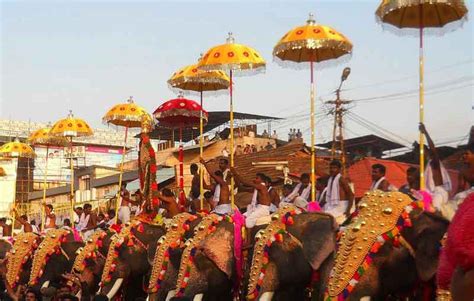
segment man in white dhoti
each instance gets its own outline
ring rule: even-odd
[[[341,224],[349,217],[351,208],[354,200],[354,195],[347,181],[341,174],[342,163],[338,160],[333,160],[330,164],[330,177],[328,181],[326,193],[326,197],[324,203],[320,204],[324,211],[333,215],[338,223]]]
[[[253,187],[256,191],[256,203],[255,207],[250,210],[252,211],[248,211],[243,215],[247,218],[245,222],[247,228],[253,228],[259,218],[265,217],[270,215],[270,208],[271,202],[270,195],[267,188],[264,183],[266,176],[260,173],[257,173],[255,179],[252,181],[247,181],[242,178],[233,167],[231,169],[232,174],[237,183],[249,187]]]
[[[208,162],[205,162],[203,158],[200,158],[200,163],[203,164],[209,174],[214,180],[217,184],[214,188],[214,202],[213,200],[215,206],[213,212],[219,214],[232,214],[232,208],[229,197],[230,196],[229,187],[225,179],[221,170],[212,171],[209,166]],[[210,187],[206,183],[205,187]]]
[[[92,213],[92,208],[91,204],[85,204],[84,207],[78,226],[78,228],[82,228],[79,230],[82,234],[84,240],[87,241],[87,240],[94,232],[97,226],[97,216],[93,211]]]
[[[442,207],[446,206],[449,199],[449,193],[452,189],[452,185],[451,180],[449,174],[443,165],[440,159],[436,148],[434,144],[423,123],[420,123],[419,129],[425,136],[427,140],[429,148],[430,159],[426,167],[425,174],[425,187],[427,191],[431,193],[433,201],[433,206],[438,210],[443,211]]]
[[[292,200],[296,199],[296,197],[300,197],[304,199],[307,202],[311,201],[309,200],[311,192],[310,178],[309,174],[305,173],[303,173],[300,178],[300,183],[296,185],[293,191],[289,197],[289,199],[293,199]]]

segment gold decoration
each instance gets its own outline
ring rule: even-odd
[[[113,269],[112,267],[118,256],[115,249],[121,245],[125,241],[125,237],[126,238],[130,237],[132,228],[140,223],[139,221],[132,221],[132,223],[127,223],[127,225],[121,229],[120,233],[118,233],[112,236],[109,248],[103,270],[101,280],[101,284],[103,285],[109,281],[110,273],[111,275]]]
[[[63,229],[52,229],[47,232],[45,237],[39,246],[37,250],[34,255],[31,271],[29,283],[31,285],[35,285],[37,281],[41,276],[44,268],[47,262],[49,257],[59,249],[60,249],[63,237],[71,233],[67,230]]]
[[[349,284],[349,282],[358,269],[363,263],[367,255],[379,236],[395,229],[400,216],[405,209],[412,201],[409,196],[398,192],[392,193],[391,196],[386,195],[381,191],[375,191],[375,193],[365,196],[362,200],[367,206],[360,209],[357,217],[343,232],[347,235],[342,236],[339,245],[339,250],[336,256],[335,264],[330,277],[328,285],[329,296],[332,297],[338,296]],[[363,221],[367,226],[362,226]],[[397,199],[402,199],[402,201],[397,201]],[[390,214],[386,213],[390,210]]]
[[[85,267],[85,263],[84,261],[88,258],[92,257],[97,251],[97,244],[100,239],[102,239],[105,234],[105,231],[100,230],[93,233],[93,234],[88,240],[84,247],[80,249],[80,251],[77,255],[74,262],[72,270],[73,272],[76,271],[80,273],[84,271]]]
[[[162,269],[165,259],[165,255],[169,248],[177,248],[182,246],[184,235],[187,230],[184,226],[186,221],[191,219],[195,219],[196,217],[188,213],[182,213],[177,215],[172,218],[171,227],[167,227],[166,236],[162,236],[159,240],[153,263],[152,268],[151,274],[149,282],[149,289],[151,293],[155,293],[158,289],[156,286],[159,279],[160,273],[164,274],[165,273]]]
[[[190,261],[191,257],[191,251],[198,246],[199,243],[206,238],[210,234],[214,232],[210,229],[212,225],[215,225],[221,221],[222,221],[223,217],[216,214],[210,214],[203,217],[197,228],[202,230],[197,231],[193,238],[187,240],[185,244],[185,248],[182,255],[181,262],[179,270],[177,283],[176,287],[179,290],[186,287],[188,279],[186,273],[188,266],[194,264]]]
[[[257,290],[257,284],[260,278],[263,278],[264,274],[265,273],[261,273],[262,267],[268,263],[266,258],[264,258],[264,249],[267,244],[273,241],[275,236],[281,231],[286,229],[286,225],[280,217],[284,217],[287,213],[295,211],[295,207],[291,205],[287,205],[282,208],[279,208],[277,212],[273,214],[270,222],[265,229],[260,230],[257,234],[255,238],[255,244],[250,273],[250,275],[257,276],[250,279],[248,286],[248,290],[249,294],[254,294]]]
[[[7,261],[7,266],[6,279],[8,283],[11,287],[15,287],[17,283],[20,272],[26,262],[33,256],[34,252],[38,245],[40,238],[37,234],[30,232],[26,233],[22,233],[18,234],[14,243],[11,251],[6,255]]]

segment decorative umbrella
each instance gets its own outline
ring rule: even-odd
[[[25,158],[32,159],[36,157],[36,155],[34,151],[28,144],[20,142],[18,138],[13,141],[5,144],[0,147],[0,157],[7,158]],[[15,177],[14,186],[14,199],[13,208],[15,208],[16,200],[16,184],[17,180]],[[18,170],[18,159],[16,169]],[[29,176],[29,170],[28,172],[28,178]]]
[[[178,98],[169,100],[158,107],[153,113],[158,122],[158,126],[175,129],[175,128],[179,128],[179,183],[180,191],[179,198],[181,206],[184,206],[185,198],[184,192],[183,161],[182,129],[186,128],[192,128],[200,124],[201,119],[206,124],[208,119],[208,114],[196,101],[185,99],[181,93]]]
[[[323,65],[330,60],[338,59],[337,63],[351,53],[353,45],[345,36],[328,26],[321,25],[316,23],[311,13],[306,25],[297,27],[291,30],[284,35],[273,49],[273,55],[276,62],[283,66],[301,66],[305,63],[309,63],[310,73],[310,107],[311,112],[310,116],[311,138],[311,201],[315,202],[316,198],[315,179],[316,181],[315,170],[315,99],[314,68],[315,63]]]
[[[73,137],[83,137],[92,136],[93,132],[89,125],[82,119],[74,118],[71,110],[67,118],[61,119],[54,124],[49,133],[52,136],[64,137],[69,139],[70,170],[71,174],[71,185],[70,183],[71,191],[70,197],[71,207],[71,222],[74,217],[74,176],[73,153]]]
[[[66,138],[62,137],[54,136],[50,135],[51,126],[50,123],[47,127],[39,129],[31,134],[28,138],[28,142],[32,145],[46,145],[45,169],[43,183],[43,204],[46,199],[46,185],[48,173],[48,162],[49,146],[66,146],[68,142]],[[44,206],[41,206],[41,220],[44,221]],[[41,223],[41,233],[44,229],[44,223]]]
[[[104,123],[125,127],[125,134],[120,167],[119,180],[119,188],[117,192],[115,215],[116,223],[118,218],[118,210],[120,205],[121,197],[120,191],[123,177],[123,168],[125,156],[128,131],[129,128],[142,128],[142,132],[146,132],[149,131],[152,119],[150,115],[141,107],[135,104],[131,95],[126,103],[119,104],[112,107],[105,115],[102,119]]]
[[[379,23],[389,25],[389,29],[394,29],[398,32],[402,31],[418,33],[419,39],[419,122],[424,123],[424,69],[423,40],[424,30],[428,28],[430,31],[442,33],[447,29],[448,23],[451,30],[460,25],[467,19],[467,14],[468,10],[462,0],[383,0],[376,11],[376,16]],[[420,189],[424,189],[425,185],[424,174],[424,147],[420,147]],[[419,142],[420,146],[424,146],[424,136],[420,130]]]
[[[229,85],[229,77],[222,71],[217,70],[213,71],[203,71],[198,69],[196,65],[189,65],[175,72],[168,81],[169,87],[173,90],[178,89],[191,94],[197,92],[200,96],[200,104],[201,108],[200,115],[200,155],[202,158],[203,152],[203,128],[204,124],[203,119],[203,92],[214,92],[228,89]],[[200,201],[201,211],[203,208],[203,168],[200,168]]]
[[[214,70],[221,70],[229,72],[230,85],[229,86],[230,114],[230,134],[231,138],[230,145],[230,150],[231,166],[234,167],[234,130],[233,107],[233,75],[258,73],[264,71],[266,66],[266,62],[256,50],[248,46],[241,44],[237,44],[231,32],[230,31],[226,43],[210,48],[199,62],[197,67],[200,69],[209,71]],[[231,193],[231,202],[233,208],[234,206],[234,193]],[[234,192],[234,181],[231,177],[231,191]]]

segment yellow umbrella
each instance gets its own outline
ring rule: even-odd
[[[376,11],[376,15],[378,22],[388,24],[394,29],[408,31],[414,31],[419,33],[419,122],[424,124],[424,72],[423,41],[424,29],[428,28],[433,32],[437,27],[442,34],[448,24],[450,29],[454,29],[456,25],[461,25],[467,18],[467,9],[463,0],[383,0]],[[424,170],[424,136],[420,130],[419,142],[420,146],[420,189],[425,189]]]
[[[48,169],[49,147],[52,146],[66,146],[68,142],[66,138],[61,136],[54,136],[50,135],[51,126],[49,124],[47,127],[34,131],[28,138],[28,142],[32,145],[42,145],[46,146],[45,169],[43,183],[43,204],[46,199],[46,186],[48,173]],[[41,220],[43,221],[45,220],[44,215],[44,206],[41,206]],[[45,230],[44,229],[44,222],[41,223],[41,231]]]
[[[200,103],[201,107],[200,114],[200,155],[202,158],[203,152],[203,92],[215,92],[221,90],[225,90],[229,88],[229,78],[224,72],[219,70],[207,71],[199,70],[197,65],[189,65],[175,72],[168,81],[169,87],[174,90],[177,89],[191,93],[196,92],[200,94]],[[201,211],[203,208],[203,168],[200,168],[200,201]]]
[[[17,137],[14,141],[6,143],[0,147],[0,157],[7,158],[25,158],[32,159],[36,157],[34,150],[28,144],[20,142]],[[15,208],[16,200],[16,178],[14,184],[14,199],[13,208]],[[18,169],[18,160],[17,162],[17,171]],[[29,171],[28,176],[29,178]]]
[[[328,26],[317,24],[316,23],[311,13],[306,25],[297,27],[286,33],[280,40],[274,48],[273,53],[276,62],[284,66],[288,65],[308,63],[310,70],[310,80],[311,86],[310,90],[311,116],[310,120],[311,132],[311,201],[316,201],[315,178],[315,107],[314,63],[323,64],[331,60],[346,58],[352,51],[352,43],[345,36]]]
[[[120,191],[122,183],[124,162],[125,156],[128,131],[129,128],[142,128],[143,133],[150,130],[152,119],[150,115],[141,107],[134,103],[133,97],[130,97],[126,103],[122,103],[114,106],[106,113],[102,119],[104,123],[125,127],[125,132],[124,143],[122,151],[122,156],[119,177],[119,188],[117,192],[115,215],[116,223],[118,218],[118,210],[120,203],[121,191]]]
[[[51,136],[64,137],[69,139],[70,166],[71,178],[71,192],[70,196],[71,208],[71,222],[73,222],[74,216],[74,201],[75,203],[74,194],[74,170],[72,149],[74,137],[83,137],[92,136],[93,132],[89,125],[83,120],[74,117],[71,110],[67,118],[61,119],[56,122],[51,129],[49,133]]]
[[[20,142],[17,137],[13,142],[10,142],[5,144],[0,147],[0,156],[7,158],[35,158],[36,156],[35,152],[34,151],[28,144]]]
[[[231,162],[231,166],[234,167],[234,135],[233,102],[233,74],[248,74],[262,72],[265,70],[266,62],[256,50],[248,46],[241,44],[236,44],[231,32],[229,34],[226,43],[210,48],[204,55],[198,64],[198,69],[209,71],[216,70],[229,71],[229,78],[230,82],[229,87],[230,109],[230,130],[231,140],[230,144]],[[233,208],[234,206],[234,181],[231,177],[231,202]]]

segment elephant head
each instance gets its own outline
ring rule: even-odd
[[[256,236],[257,240],[251,256],[248,258],[253,258],[250,273],[247,278],[249,282],[249,297],[262,300],[270,300],[274,297],[278,300],[305,299],[305,289],[312,285],[318,295],[324,290],[325,283],[312,284],[313,270],[328,275],[331,266],[327,262],[331,260],[335,249],[337,226],[332,216],[324,213],[303,213],[291,216],[292,221],[285,226],[281,225],[282,232],[277,224],[280,223],[280,214],[276,213],[273,217],[273,221]],[[269,248],[265,250],[265,246],[272,240],[277,242],[271,243]],[[261,277],[257,290],[257,283]],[[263,266],[265,271],[261,273]],[[323,279],[328,277],[320,277]]]
[[[72,272],[80,275],[81,281],[87,283],[87,291],[90,293],[97,291],[105,261],[110,244],[112,236],[116,234],[116,232],[112,230],[108,230],[104,231],[98,231],[91,236],[85,244],[84,248],[79,249],[73,265]],[[84,297],[84,291],[82,297]]]
[[[2,261],[1,268],[5,269],[6,283],[9,287],[14,288],[18,285],[24,285],[28,283],[29,279],[33,256],[35,251],[41,241],[41,236],[31,232],[29,233],[20,233],[15,238],[13,246],[8,242],[2,240],[1,243],[2,254],[6,250],[11,250]]]
[[[211,215],[205,216],[197,227],[195,236],[186,242],[186,247],[182,255],[178,278],[176,296],[186,298],[194,297],[198,295],[205,295],[207,300],[232,300],[231,290],[235,274],[234,245],[234,224],[221,216],[212,213]]]
[[[76,240],[73,232],[65,229],[54,229],[47,232],[45,237],[42,241],[35,253],[33,260],[29,284],[36,289],[41,288],[46,288],[51,285],[58,287],[63,278],[62,275],[70,271],[75,259],[77,250],[85,245],[84,243]]]
[[[148,288],[150,301],[156,301],[154,300],[164,301],[170,292],[173,293],[176,286],[181,259],[184,247],[184,242],[188,239],[192,238],[195,229],[202,219],[198,216],[192,215],[188,213],[182,213],[173,217],[172,221],[168,224],[166,235],[161,237],[158,241],[151,242],[148,261],[152,267]]]
[[[113,237],[110,244],[102,275],[100,294],[107,296],[110,300],[117,294],[123,283],[127,284],[124,291],[126,296],[131,295],[135,297],[145,295],[142,288],[143,279],[150,270],[150,265],[148,261],[148,254],[150,247],[154,241],[158,240],[165,232],[164,226],[159,226],[137,221],[122,229],[120,233]]]
[[[360,209],[357,216],[343,233],[340,249],[334,270],[335,274],[331,281],[329,294],[341,294],[353,278],[344,276],[341,272],[348,271],[354,275],[358,273],[358,280],[351,290],[348,300],[358,300],[366,296],[381,300],[391,296],[412,293],[417,283],[431,282],[437,270],[440,243],[447,229],[449,222],[438,214],[424,211],[421,202],[413,202],[408,196],[401,193],[386,193],[375,191],[367,195],[359,204]],[[359,272],[364,264],[363,272]]]

